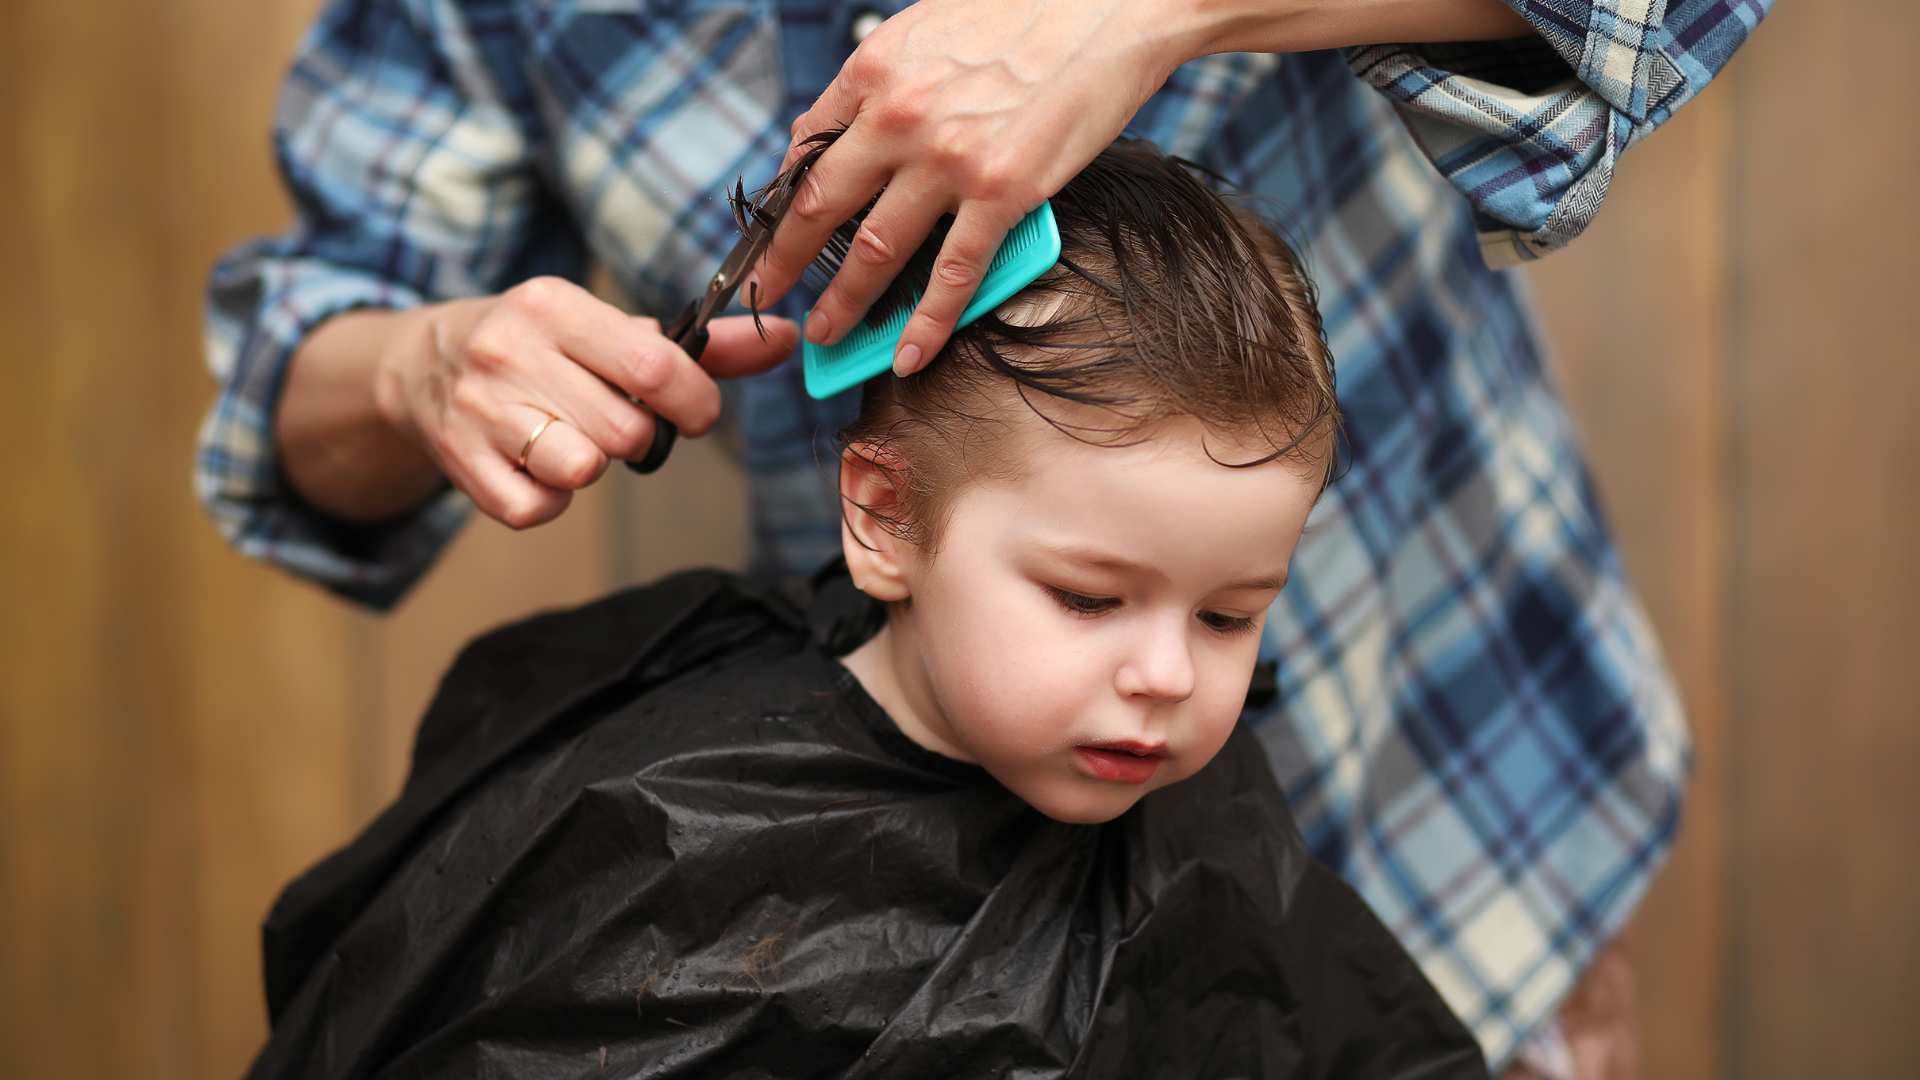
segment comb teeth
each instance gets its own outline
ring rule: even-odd
[[[891,369],[894,350],[921,296],[915,291],[910,302],[899,305],[887,318],[876,323],[864,322],[833,346],[802,345],[806,390],[814,399],[824,399]],[[962,314],[955,328],[966,326],[997,307],[1050,269],[1060,259],[1061,241],[1050,203],[1044,202],[1011,230],[994,256],[976,294]]]

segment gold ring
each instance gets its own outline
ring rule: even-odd
[[[522,471],[526,470],[528,457],[535,443],[556,420],[556,416],[549,414],[533,430],[527,439],[518,457],[517,466]]]

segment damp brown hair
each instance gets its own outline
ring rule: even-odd
[[[1152,437],[1156,425],[1188,416],[1250,455],[1232,459],[1209,455],[1224,468],[1245,468],[1283,460],[1328,479],[1339,421],[1333,364],[1310,281],[1289,244],[1250,210],[1219,190],[1220,179],[1143,141],[1122,139],[1103,151],[1051,200],[1063,243],[1060,263],[997,310],[958,330],[925,369],[903,380],[884,373],[864,384],[859,417],[839,434],[839,445],[886,472],[897,495],[893,506],[848,506],[869,515],[895,535],[934,553],[955,497],[969,481],[1017,478],[1022,467],[1008,430],[1027,411],[1063,436],[1100,446],[1129,445]],[[951,218],[945,218],[866,316],[875,321],[911,302],[925,286]],[[864,213],[839,227],[809,275],[822,285],[845,256]],[[839,135],[831,130],[814,137],[809,162]]]

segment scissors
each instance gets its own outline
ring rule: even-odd
[[[792,201],[801,180],[825,147],[821,146],[798,160],[784,175],[750,198],[738,180],[728,199],[743,234],[709,282],[703,295],[691,303],[663,332],[698,363],[709,340],[708,322],[734,300],[742,279],[763,254]],[[640,459],[627,461],[628,468],[643,475],[653,473],[665,463],[677,439],[677,427],[672,421],[656,414],[655,434],[649,449]],[[749,297],[758,326],[757,297]]]

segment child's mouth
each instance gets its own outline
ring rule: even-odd
[[[1076,746],[1075,752],[1084,770],[1097,779],[1128,784],[1144,784],[1153,778],[1164,758],[1164,746],[1148,747],[1142,744],[1113,743],[1097,746]]]

